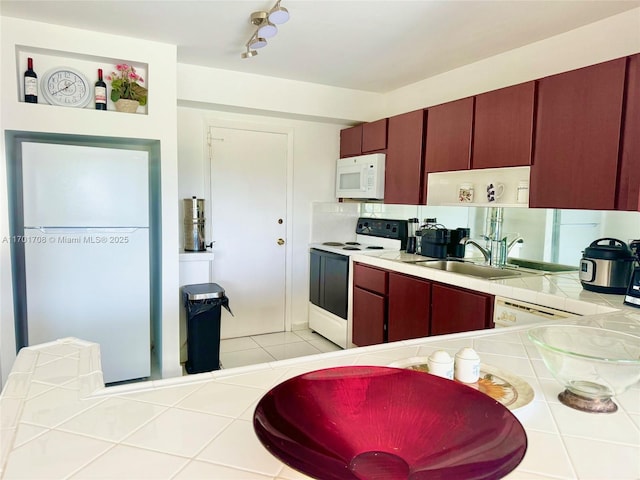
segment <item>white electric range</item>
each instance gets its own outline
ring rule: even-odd
[[[347,321],[349,296],[348,292],[349,270],[349,256],[356,254],[361,254],[399,251],[405,248],[407,239],[407,220],[399,220],[368,218],[360,217],[357,222],[355,232],[355,240],[339,240],[310,244],[310,285],[309,328],[343,348],[347,348],[348,341]]]
[[[384,251],[400,251],[402,247],[402,241],[397,239],[377,238],[372,238],[371,236],[357,235],[355,241],[332,241],[310,244],[310,248],[313,248],[337,254],[348,256],[355,254],[361,254],[374,253]]]

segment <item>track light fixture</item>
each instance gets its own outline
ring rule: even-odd
[[[250,49],[257,49],[262,48],[267,45],[267,42],[265,38],[258,36],[255,33],[254,35],[250,40],[246,46]]]
[[[275,6],[271,10],[268,15],[268,20],[273,24],[279,25],[286,23],[289,19],[289,13],[287,9],[280,6],[280,0],[278,0]]]
[[[249,58],[254,56],[258,54],[259,53],[255,50],[250,50],[249,46],[247,46],[246,49],[246,51],[241,54],[241,57],[244,58]]]
[[[280,6],[280,0],[278,0],[272,9],[267,12],[263,11],[253,12],[250,17],[251,24],[255,26],[256,30],[246,44],[246,51],[241,54],[241,58],[249,58],[257,55],[256,49],[262,48],[267,45],[267,38],[272,38],[277,34],[278,30],[277,25],[283,24],[289,20],[289,13],[287,9]]]

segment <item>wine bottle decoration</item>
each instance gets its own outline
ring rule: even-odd
[[[28,59],[28,65],[27,69],[24,73],[24,101],[27,103],[38,103],[38,87],[37,76],[33,68],[33,61],[30,56]]]
[[[103,69],[98,69],[98,79],[95,84],[95,110],[107,110],[107,89],[106,84],[103,80]]]

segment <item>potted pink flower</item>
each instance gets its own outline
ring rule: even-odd
[[[120,111],[133,112],[137,110],[138,105],[145,106],[147,101],[148,90],[140,84],[145,80],[138,74],[133,66],[124,63],[116,65],[116,71],[107,76],[107,80],[111,82],[112,88],[110,99],[115,103],[116,110]]]

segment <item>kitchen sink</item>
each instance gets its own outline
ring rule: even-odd
[[[546,262],[509,257],[507,261],[507,266],[509,266],[542,272],[545,273],[551,273],[574,272],[578,271],[578,266],[573,266]]]
[[[503,268],[499,268],[474,264],[469,262],[450,260],[429,260],[425,261],[414,262],[415,265],[471,276],[491,280],[537,275],[542,275],[542,272],[525,271],[521,271],[517,269]]]

